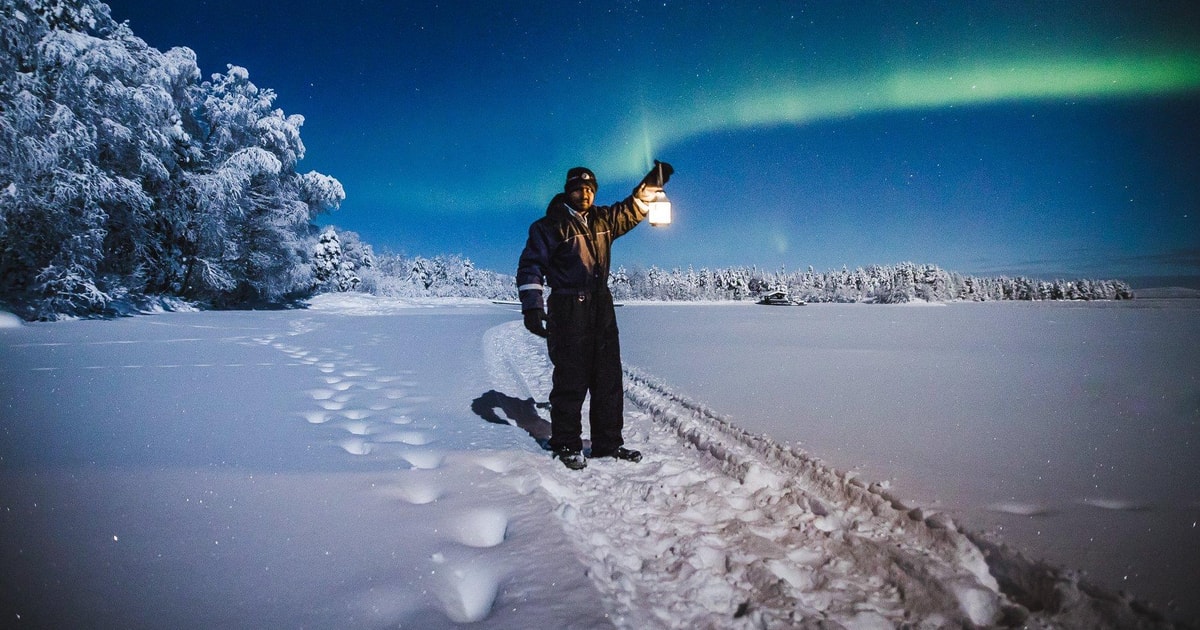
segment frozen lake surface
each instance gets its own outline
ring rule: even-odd
[[[1085,571],[1091,579],[1115,589],[1127,589],[1159,604],[1200,614],[1200,386],[1200,299],[1094,303],[1006,303],[890,306],[812,305],[791,308],[748,305],[632,304],[619,310],[624,360],[669,382],[675,389],[727,416],[744,429],[798,445],[840,470],[860,470],[867,480],[890,480],[894,493],[958,516],[969,528],[996,534],[1026,554]]]
[[[692,305],[631,305],[619,310],[627,372],[626,439],[647,455],[639,465],[594,459],[585,471],[569,471],[541,449],[551,371],[542,341],[525,332],[513,308],[477,302],[387,300],[360,295],[320,296],[308,310],[180,313],[24,326],[0,313],[0,619],[41,627],[454,627],[691,628],[965,626],[1162,627],[1157,618],[1109,591],[1124,588],[1180,618],[1195,619],[1197,572],[1197,301],[1108,304],[963,304],[937,307]],[[958,525],[994,535],[1028,554],[1085,571],[1103,590],[1083,588],[1070,573],[1048,572],[959,532]],[[1043,586],[1020,592],[1012,583],[1043,579]],[[798,444],[824,465],[780,442]]]

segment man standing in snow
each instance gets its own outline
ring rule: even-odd
[[[530,225],[528,241],[520,257],[516,278],[526,329],[547,339],[549,356],[554,366],[551,402],[551,449],[568,468],[579,470],[587,466],[582,446],[582,403],[590,391],[591,457],[609,457],[634,462],[641,461],[640,452],[623,447],[623,387],[618,333],[612,296],[608,288],[612,241],[632,229],[647,216],[649,202],[674,172],[669,164],[659,162],[626,199],[610,206],[593,206],[598,186],[594,173],[583,166],[569,169],[563,191],[552,199],[544,216]],[[543,305],[543,284],[551,288],[550,296]]]

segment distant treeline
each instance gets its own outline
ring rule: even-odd
[[[468,259],[460,255],[441,255],[429,257],[387,254],[376,257],[372,265],[363,269],[360,275],[362,281],[359,290],[377,295],[391,297],[454,297],[488,299],[516,299],[517,294],[514,276],[478,268]]]
[[[1006,300],[1110,300],[1133,299],[1133,292],[1129,285],[1120,280],[1039,280],[1023,277],[976,277],[943,270],[935,265],[906,262],[895,265],[882,265],[816,272],[811,266],[805,271],[768,271],[752,267],[724,269],[673,269],[669,271],[654,267],[629,271],[622,267],[613,272],[611,284],[615,298],[630,300],[739,300],[752,299],[768,291],[785,289],[793,298],[809,302],[882,303]]]
[[[677,301],[730,301],[755,299],[767,291],[784,289],[794,298],[810,302],[879,303],[1009,300],[1121,300],[1134,298],[1130,286],[1120,280],[1038,280],[1022,277],[974,277],[946,271],[934,265],[905,263],[816,272],[810,267],[805,271],[769,271],[753,268],[664,270],[656,267],[614,270],[609,283],[615,298],[622,300]],[[516,299],[513,276],[477,268],[462,256],[410,257],[394,254],[374,257],[368,248],[356,244],[346,265],[356,278],[342,284],[343,290],[356,290],[391,297],[463,297],[487,299]]]

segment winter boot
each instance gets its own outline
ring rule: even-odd
[[[566,467],[573,470],[581,470],[587,466],[587,462],[582,452],[577,450],[561,450],[555,452],[555,457],[561,460]]]

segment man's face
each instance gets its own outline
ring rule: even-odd
[[[575,209],[580,212],[587,212],[593,204],[595,192],[590,186],[582,186],[571,191],[568,195],[571,205]]]

